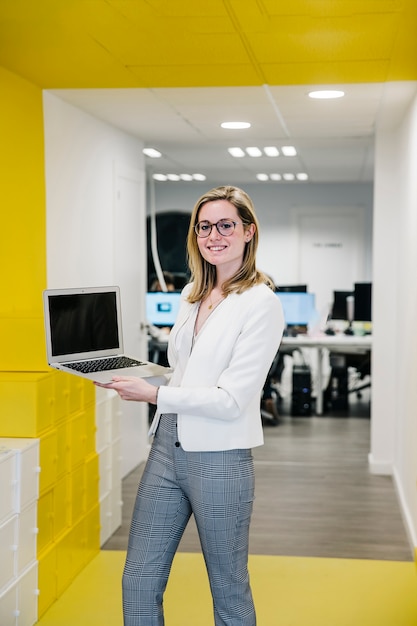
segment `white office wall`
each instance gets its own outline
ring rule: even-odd
[[[408,532],[413,545],[417,549],[417,353],[417,188],[416,184],[417,158],[417,96],[407,112],[399,127],[377,130],[374,223],[374,319],[373,323],[374,345],[372,361],[373,375],[372,398],[371,444],[370,464],[373,471],[393,473],[400,498]]]
[[[125,337],[125,350],[142,356],[145,341],[140,331],[140,320],[144,318],[144,295],[146,290],[145,207],[145,180],[142,142],[60,100],[55,94],[44,92],[47,221],[47,283],[49,288],[120,284],[122,289],[123,321],[127,322]],[[122,471],[124,476],[146,458],[148,452],[147,421],[147,406],[136,403],[122,403]],[[138,320],[136,330],[131,326],[134,319]]]
[[[343,215],[347,211],[360,212],[362,216],[363,236],[361,244],[363,256],[363,272],[357,281],[369,281],[372,276],[372,234],[373,188],[372,183],[352,184],[287,183],[263,184],[256,183],[245,186],[245,191],[252,197],[260,224],[260,243],[258,255],[258,266],[272,276],[277,284],[299,283],[298,239],[299,235],[296,216],[301,213],[305,214],[318,215],[328,211],[335,215]],[[197,199],[213,185],[206,183],[155,183],[155,201],[156,213],[173,210],[191,211]]]

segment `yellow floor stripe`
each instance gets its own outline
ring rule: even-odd
[[[417,571],[414,563],[399,562],[266,556],[250,556],[250,570],[259,626],[417,626]],[[87,566],[69,588],[38,622],[39,626],[122,626],[120,580],[125,556],[123,552],[101,551],[97,557]],[[165,599],[166,626],[213,626],[211,601],[203,559],[200,554],[178,553],[175,559]]]

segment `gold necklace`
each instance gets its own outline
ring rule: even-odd
[[[210,303],[208,307],[209,310],[211,311],[215,305],[218,305],[223,299],[224,301],[225,296],[223,294],[219,299],[212,303],[210,298]]]

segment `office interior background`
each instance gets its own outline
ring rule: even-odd
[[[53,495],[57,501],[64,475],[75,485],[80,473],[97,481],[99,471],[96,451],[90,441],[93,415],[108,415],[114,399],[94,393],[76,380],[58,379],[46,366],[41,293],[47,287],[120,284],[123,299],[125,346],[128,351],[146,353],[144,298],[146,290],[146,219],[150,212],[189,211],[202,192],[218,184],[239,184],[247,190],[256,205],[262,233],[258,264],[280,284],[306,282],[325,305],[330,284],[316,272],[310,275],[301,243],[308,240],[309,226],[319,224],[323,247],[340,236],[354,254],[349,265],[340,262],[340,281],[331,287],[343,290],[356,281],[373,281],[373,332],[369,471],[393,476],[409,539],[417,556],[417,292],[416,288],[417,246],[417,91],[416,8],[412,0],[393,2],[297,2],[296,7],[274,2],[167,3],[159,2],[31,2],[27,0],[3,0],[0,9],[0,98],[2,216],[3,220],[1,254],[3,293],[1,301],[0,436],[40,439],[41,474],[38,501],[46,512]],[[149,175],[157,165],[144,157],[142,150],[149,142],[106,119],[106,104],[101,111],[98,89],[107,98],[115,90],[143,90],[151,96],[167,90],[208,89],[222,89],[265,90],[265,85],[299,89],[299,97],[312,86],[353,88],[380,85],[378,109],[368,133],[373,142],[372,167],[364,163],[354,178],[339,176],[330,181],[311,174],[307,182],[257,182],[253,172],[216,174],[201,182],[151,182]],[[62,577],[49,597],[41,594],[41,614],[99,548],[100,503],[92,490],[83,506],[45,535],[38,550],[40,586],[51,581],[53,566],[86,527],[88,548]],[[123,476],[145,458],[148,450],[146,409],[118,405]],[[63,444],[69,459],[65,468],[56,463],[63,430],[84,441],[90,462],[87,468]],[[274,129],[270,136],[273,145],[297,144],[297,138]],[[243,135],[233,136],[236,145],[247,145]],[[93,110],[87,97],[90,89],[95,100]],[[250,116],[250,106],[241,111]]]

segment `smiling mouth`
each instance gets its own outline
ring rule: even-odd
[[[225,249],[227,247],[225,246],[210,246],[209,249],[211,251],[221,251]]]

